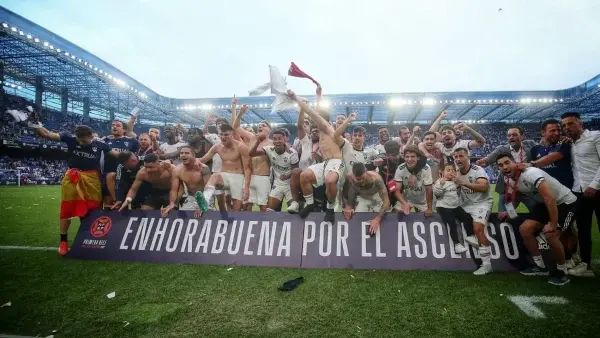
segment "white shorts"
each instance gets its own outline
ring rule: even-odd
[[[355,212],[380,212],[383,205],[383,202],[378,194],[366,197],[361,196],[357,196],[357,203],[355,208]]]
[[[316,183],[312,185],[316,187],[323,186],[325,178],[329,172],[334,172],[338,174],[339,177],[343,172],[343,164],[342,160],[338,159],[330,159],[323,162],[312,165],[307,168],[313,172],[316,178]]]
[[[224,184],[224,190],[228,190],[231,194],[231,198],[237,200],[242,200],[242,195],[244,184],[244,175],[239,173],[220,172],[220,174],[223,180]]]
[[[199,207],[196,201],[195,196],[185,196],[184,198],[184,202],[179,208],[179,210],[184,211],[192,211],[198,209],[199,209]]]
[[[275,184],[272,189],[269,195],[269,196],[278,200],[281,201],[285,200],[290,201],[292,200],[291,188],[289,184]]]
[[[269,194],[271,190],[271,183],[270,176],[252,175],[249,190],[249,198],[248,202],[258,205],[266,206],[267,204]]]
[[[480,223],[486,226],[492,209],[492,203],[480,203],[476,204],[463,204],[462,207],[467,213],[471,215],[475,223]]]
[[[222,160],[219,154],[215,154],[213,157],[212,168],[212,172],[215,173],[221,172],[222,162]]]

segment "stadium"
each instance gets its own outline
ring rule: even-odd
[[[60,257],[56,253],[61,181],[67,168],[68,148],[65,143],[41,139],[31,129],[19,128],[4,110],[26,111],[31,105],[47,129],[57,133],[73,133],[77,125],[86,124],[102,137],[109,134],[113,120],[128,121],[133,108],[139,108],[133,131],[138,135],[158,126],[163,135],[167,126],[178,122],[185,128],[201,128],[210,121],[210,115],[230,120],[232,98],[179,99],[162,96],[100,58],[19,15],[0,6],[0,107],[3,114],[0,130],[0,195],[2,214],[0,243],[2,278],[0,336],[113,337],[201,336],[205,337],[372,336],[475,336],[479,335],[549,337],[573,334],[595,337],[600,326],[592,319],[600,315],[598,284],[596,278],[571,278],[571,283],[558,289],[543,278],[521,276],[516,270],[493,273],[482,278],[462,268],[430,268],[418,262],[408,268],[389,267],[368,260],[337,266],[334,259],[301,266],[302,255],[292,243],[292,255],[298,255],[298,262],[252,264],[242,258],[196,262],[186,259],[135,259],[144,249],[127,257]],[[587,130],[600,130],[600,75],[572,88],[549,91],[445,92],[324,95],[319,105],[327,109],[332,123],[338,115],[358,114],[354,125],[365,127],[366,147],[378,144],[378,128],[385,125],[396,138],[400,126],[427,128],[445,110],[449,124],[465,123],[487,139],[484,146],[470,152],[473,163],[506,143],[507,128],[519,125],[525,138],[539,141],[542,122],[570,112],[579,112]],[[297,138],[297,108],[272,112],[274,96],[245,96],[237,99],[249,108],[241,120],[242,127],[255,127],[267,120],[273,127],[289,129],[289,144]],[[292,292],[279,292],[278,285],[302,275],[304,283]],[[68,232],[71,241],[84,232],[76,221]],[[490,166],[485,169],[491,183],[496,183],[498,171]],[[290,236],[302,245],[302,230],[292,227]],[[592,242],[598,248],[598,225],[594,217]],[[304,95],[312,108],[318,104],[316,95]],[[497,212],[498,196],[490,186],[494,200],[493,212]],[[132,221],[123,225],[121,232],[129,231]],[[370,248],[379,257],[379,244]],[[517,211],[525,214],[528,209],[521,205]],[[591,259],[598,263],[598,250]],[[215,212],[215,225],[221,219]],[[216,134],[215,125],[207,128]],[[289,214],[282,212],[281,221]]]

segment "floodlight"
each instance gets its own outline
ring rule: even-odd
[[[13,27],[11,29],[13,32],[17,32],[17,28]]]
[[[326,99],[322,99],[319,104],[319,107],[327,109],[328,108],[331,106],[331,102],[330,101]]]
[[[32,39],[32,36],[29,34],[27,34],[27,38],[30,39]]]
[[[44,42],[43,45],[46,47],[48,47],[49,43],[48,42]]]
[[[424,99],[423,100],[423,105],[433,105],[437,102],[431,98],[426,98]]]
[[[8,24],[6,23],[2,23],[2,25],[4,28],[8,28]]]

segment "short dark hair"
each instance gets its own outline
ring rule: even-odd
[[[222,132],[233,131],[233,129],[231,125],[227,123],[223,124],[222,124],[220,129],[221,131]]]
[[[290,133],[290,131],[286,128],[278,128],[284,132],[286,137],[289,137]]]
[[[217,118],[215,121],[216,124],[229,124],[229,121],[227,119],[223,118]]]
[[[496,162],[501,159],[504,158],[508,158],[512,161],[514,161],[514,158],[512,154],[507,152],[505,152],[497,155],[495,159]]]
[[[466,153],[467,154],[469,154],[469,150],[468,149],[463,147],[458,147],[460,148],[456,148],[453,152],[454,153],[462,151]]]
[[[386,126],[380,126],[379,128],[378,126],[377,132],[380,133],[378,132],[382,129],[388,129],[388,127]]]
[[[445,124],[447,125],[444,125],[439,128],[439,132],[441,133],[445,130],[452,130],[450,131],[454,132],[453,126]]]
[[[565,113],[561,115],[561,119],[562,119],[570,117],[574,117],[580,120],[581,118],[580,114],[576,112],[565,112]]]
[[[356,162],[353,164],[352,171],[352,172],[355,177],[360,176],[362,176],[367,170],[365,164],[361,162]]]
[[[403,153],[405,154],[408,152],[413,153],[419,157],[422,157],[422,153],[421,152],[418,148],[417,146],[413,145],[408,145],[404,147],[404,149]]]
[[[437,136],[435,132],[431,131],[428,131],[424,133],[423,138],[424,138],[429,135],[433,135],[435,137]]]
[[[259,123],[263,123],[265,124],[270,128],[268,129],[272,129],[271,125],[268,121],[264,120]]]
[[[405,129],[410,131],[410,130],[408,126],[403,125],[399,127],[398,130],[399,131]]]
[[[364,135],[367,133],[365,128],[361,126],[357,126],[353,128],[353,133],[356,133]]]
[[[388,154],[399,154],[400,152],[400,146],[398,142],[394,140],[388,140],[384,145],[384,149],[387,155]]]
[[[144,163],[154,163],[159,161],[159,159],[158,155],[152,153],[147,155],[144,158]]]
[[[191,153],[195,156],[196,154],[194,150],[190,145],[187,144],[179,148],[180,153],[181,151],[181,150],[185,149],[189,149]]]
[[[120,152],[117,156],[117,163],[123,164],[128,161],[131,156],[133,155],[135,156],[132,152],[126,151],[122,152]]]
[[[452,167],[456,169],[455,164],[451,162],[447,162],[443,161],[439,164],[439,171],[440,173],[444,171],[446,167]]]
[[[271,134],[274,135],[282,135],[284,138],[286,135],[286,134],[284,130],[280,128],[273,130]]]
[[[83,125],[77,125],[75,129],[75,136],[78,138],[88,137],[92,137],[93,131],[89,126]]]
[[[188,129],[188,135],[191,132],[197,133],[198,134],[202,136],[203,136],[203,133],[201,129],[196,127],[192,127]]]
[[[513,129],[517,129],[519,131],[519,135],[521,135],[521,137],[524,133],[524,129],[520,126],[512,126],[508,128],[508,130]]]
[[[554,119],[551,119],[547,120],[542,123],[541,130],[544,131],[548,125],[553,125],[555,124],[560,126],[560,122],[558,120]]]

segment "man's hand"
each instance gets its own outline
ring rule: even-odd
[[[284,174],[280,175],[279,179],[283,181],[287,180],[291,178],[291,173],[289,174]]]
[[[402,212],[406,215],[409,215],[410,211],[410,205],[407,203],[403,203],[402,206],[402,210],[401,208]]]
[[[373,164],[378,167],[383,165],[384,163],[384,159],[380,158],[378,158],[373,161]]]
[[[421,131],[421,127],[417,125],[418,126],[414,126],[413,130],[413,134],[416,134],[420,132]]]
[[[199,158],[196,158],[195,161],[195,165],[199,166],[201,169],[207,167],[207,165],[205,163],[201,162]]]
[[[432,209],[428,208],[424,213],[424,214],[426,217],[430,217],[434,214],[433,213]]]
[[[466,124],[461,122],[456,125],[456,127],[459,131],[463,131],[468,128],[470,127]]]
[[[245,203],[247,203],[249,198],[249,189],[248,187],[244,187],[243,189],[242,200]]]
[[[549,223],[544,226],[543,231],[544,234],[552,234],[557,230],[557,226],[558,225]]]
[[[518,164],[517,165],[517,169],[522,172],[523,171],[528,168],[533,166],[532,165],[531,163],[520,163]]]
[[[597,190],[593,188],[589,187],[584,191],[584,197],[588,198],[592,198],[596,196]]]
[[[198,218],[202,216],[203,212],[198,208],[195,208],[194,213],[194,218]]]
[[[504,211],[500,212],[499,212],[497,216],[500,221],[504,221],[508,219],[509,217],[509,216],[508,212]]]
[[[463,179],[457,176],[453,178],[453,180],[457,185],[464,186],[467,182]]]
[[[312,152],[312,160],[315,162],[321,162],[322,160],[322,156],[320,155],[316,152]]]
[[[162,217],[166,217],[171,210],[175,208],[175,204],[171,203],[166,207],[161,207],[161,215]]]
[[[351,124],[353,122],[356,121],[358,113],[357,112],[353,112],[348,116],[347,120],[348,119]]]
[[[378,230],[380,228],[380,224],[381,222],[378,216],[370,221],[370,226],[369,231],[371,234],[375,234]]]
[[[217,117],[214,113],[212,113],[208,116],[207,121],[207,122],[214,123],[216,121]]]
[[[234,94],[232,101],[232,105],[236,105],[238,104],[238,100],[236,96]]]
[[[248,105],[246,104],[245,104],[241,106],[239,114],[240,116],[244,116],[243,115],[247,110],[248,109]]]
[[[448,114],[447,110],[445,110],[439,115],[443,118],[441,119],[445,119],[448,115]]]
[[[119,208],[121,207],[122,201],[117,201],[115,202],[114,203],[114,204],[110,206],[111,210],[114,210],[119,209],[120,212],[120,209]]]
[[[263,134],[259,134],[257,137],[257,138],[256,142],[260,143],[264,141],[267,137],[267,135]]]
[[[562,136],[560,139],[560,143],[567,144],[572,144],[573,140],[570,138],[566,136]]]
[[[316,89],[316,94],[317,96],[321,96],[322,94],[322,87],[320,86],[319,85]]]
[[[486,159],[484,158],[482,158],[476,161],[476,165],[483,167],[486,167],[488,164]]]
[[[347,206],[343,209],[344,216],[346,220],[350,220],[353,216],[354,212],[354,210]]]
[[[294,101],[297,101],[297,97],[294,91],[290,90],[288,90],[287,94],[290,99]]]

